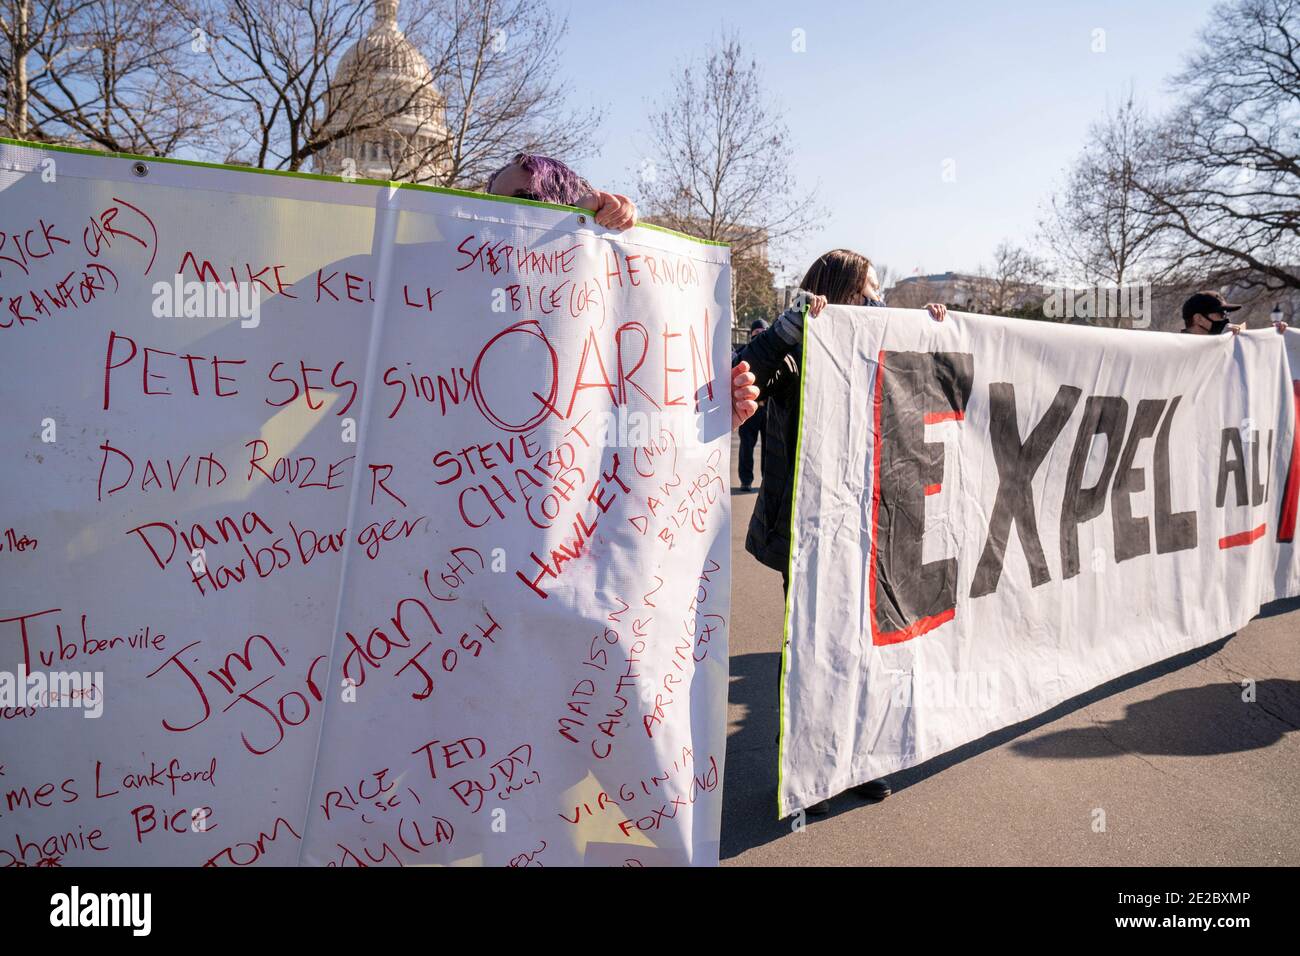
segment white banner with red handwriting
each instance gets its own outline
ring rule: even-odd
[[[918,311],[832,307],[807,324],[783,702],[779,813],[785,815],[861,783],[912,765],[1029,717],[1115,677],[1229,635],[1252,618],[1264,602],[1300,593],[1300,563],[1294,546],[1300,478],[1294,423],[1300,388],[1300,332],[1259,331],[1214,337],[1123,331],[957,314],[938,324]]]
[[[572,210],[442,191],[40,149],[0,144],[0,736],[0,865],[637,865],[717,863],[725,735],[729,598],[729,262],[727,249],[648,227],[612,235]]]

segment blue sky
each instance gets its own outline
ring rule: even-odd
[[[1172,102],[1169,78],[1182,67],[1213,4],[1208,0],[957,2],[934,0],[859,3],[663,1],[647,4],[555,0],[570,17],[565,68],[576,100],[606,106],[601,150],[581,164],[583,174],[599,185],[630,187],[648,144],[645,119],[653,102],[669,90],[676,64],[703,55],[725,30],[735,31],[762,67],[767,82],[800,146],[792,162],[802,183],[816,186],[829,215],[786,255],[790,269],[800,272],[822,250],[847,245],[900,272],[972,270],[988,259],[1000,239],[1031,240],[1040,206],[1082,145],[1090,122],[1121,100],[1129,86],[1153,110]],[[795,28],[806,31],[807,53],[790,50]],[[942,181],[943,160],[955,160],[955,182]],[[1105,52],[1092,52],[1095,29],[1105,30]]]

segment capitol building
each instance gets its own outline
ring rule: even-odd
[[[444,97],[436,90],[428,61],[397,27],[397,0],[375,0],[373,23],[364,38],[341,56],[327,94],[327,115],[322,132],[363,126],[365,131],[349,132],[316,156],[315,171],[332,175],[352,174],[361,178],[441,184],[447,168],[448,142]]]

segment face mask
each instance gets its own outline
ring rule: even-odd
[[[1224,319],[1211,322],[1210,333],[1212,335],[1218,335],[1224,332],[1228,324],[1228,319]]]

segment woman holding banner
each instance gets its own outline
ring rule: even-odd
[[[885,302],[875,269],[868,258],[851,250],[835,249],[819,257],[806,272],[797,301],[776,320],[768,331],[754,337],[734,358],[734,367],[754,376],[761,397],[766,400],[767,411],[763,437],[762,485],[753,509],[745,549],[765,565],[781,572],[786,593],[789,588],[790,535],[800,396],[799,368],[805,311],[815,317],[828,304],[883,307]],[[886,798],[892,791],[887,780],[883,778],[853,788],[860,795],[877,800]],[[943,321],[947,311],[942,303],[925,306],[934,320]],[[829,813],[829,801],[822,801],[805,809],[810,816]]]

